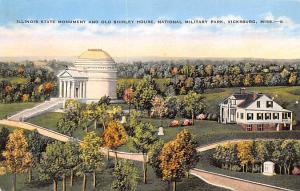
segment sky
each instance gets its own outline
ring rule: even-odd
[[[191,0],[154,0],[150,1],[130,0],[91,0],[87,1],[81,0],[0,0],[0,57],[43,56],[47,57],[64,56],[77,56],[88,48],[100,48],[105,50],[113,57],[151,57],[155,56],[164,57],[229,57],[280,58],[291,59],[300,58],[300,0]],[[58,24],[58,20],[85,20],[86,22],[94,20],[102,21],[125,20],[153,20],[155,24],[88,24]],[[207,20],[209,24],[157,24],[159,20],[183,21],[188,20]],[[228,24],[228,20],[257,20],[257,24]],[[283,23],[260,24],[261,20],[283,21]],[[17,20],[21,22],[27,20],[36,20],[40,23],[30,24],[17,23]],[[55,24],[44,24],[39,22],[43,20],[56,20]],[[227,24],[210,24],[210,20],[221,20]]]

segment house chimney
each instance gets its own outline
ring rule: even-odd
[[[245,94],[246,92],[246,88],[242,87],[241,89],[240,87],[240,94]]]

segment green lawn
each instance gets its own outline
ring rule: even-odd
[[[30,108],[34,107],[34,106],[39,103],[33,102],[28,102],[24,103],[16,103],[4,104],[0,104],[0,118],[2,119],[6,117],[7,115],[11,115],[17,113],[19,111]]]
[[[168,191],[168,185],[155,176],[153,169],[149,165],[148,178],[148,182],[146,185],[142,183],[143,179],[142,170],[142,163],[136,163],[135,165],[138,169],[139,175],[137,191]],[[206,183],[200,179],[192,176],[188,179],[185,179],[181,182],[178,183],[178,191],[184,190],[191,191],[203,191],[207,190],[218,191],[222,191],[226,189],[224,189],[213,186]],[[27,174],[21,174],[23,175],[18,175],[17,180],[17,190],[28,191],[47,191],[52,190],[52,184],[39,185],[36,183],[26,183]],[[108,191],[110,190],[110,186],[113,178],[112,175],[113,168],[107,168],[102,172],[98,174],[98,182],[97,186],[99,190]],[[7,174],[7,175],[0,176],[0,188],[6,190],[10,190],[11,180],[12,180],[11,175]],[[67,190],[80,191],[81,189],[82,177],[77,177],[74,182],[74,187],[70,188],[67,183]],[[92,177],[88,177],[87,190],[92,190],[91,185]],[[59,182],[58,190],[61,190],[61,182]]]
[[[63,113],[53,112],[49,112],[29,119],[28,122],[44,127],[55,131],[59,131],[57,129],[57,123],[59,120],[63,115]],[[86,132],[82,129],[78,129],[74,132],[73,136],[77,138],[82,139],[84,136]],[[94,130],[94,125],[92,122],[90,126],[89,125],[89,130]],[[102,129],[98,129],[97,128],[96,133],[100,134],[102,131]]]
[[[281,187],[288,188],[294,190],[300,190],[300,183],[299,185],[300,180],[300,176],[290,175],[284,175],[266,176],[259,173],[250,173],[236,172],[219,168],[212,165],[211,162],[211,157],[213,150],[209,150],[211,151],[202,152],[198,155],[200,155],[200,160],[196,167],[197,168],[213,172],[231,176],[248,180],[263,183]]]
[[[24,84],[28,82],[28,79],[27,78],[17,77],[4,77],[6,78],[0,77],[0,81],[5,80],[7,80],[13,84]]]
[[[184,129],[188,129],[192,134],[198,142],[199,145],[203,145],[219,141],[232,139],[247,138],[289,138],[300,139],[300,131],[296,131],[264,132],[248,132],[244,131],[241,127],[235,124],[221,124],[214,121],[195,121],[195,126],[181,127],[167,127],[171,120],[169,119],[163,119],[164,133],[166,135],[159,137],[165,141],[169,141],[175,137],[177,133]],[[60,113],[50,112],[35,117],[28,120],[28,122],[47,128],[57,131],[56,126],[58,119],[64,114]],[[151,122],[154,126],[158,127],[161,121],[157,119],[147,118],[143,118],[143,121]],[[74,133],[75,137],[82,139],[85,133],[85,131],[81,129],[77,129]],[[128,143],[119,148],[120,150],[125,151],[129,151],[130,149]],[[101,135],[102,129],[97,129],[96,133]],[[91,123],[90,130],[93,130],[93,126]]]

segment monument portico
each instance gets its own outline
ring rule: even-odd
[[[104,51],[100,49],[89,49],[81,54],[78,58],[74,63],[74,67],[65,69],[58,74],[59,93],[59,97],[62,98],[78,99],[83,102],[90,102],[99,100],[102,96],[108,96],[113,99],[116,99],[116,91],[117,73],[116,64],[109,54]]]

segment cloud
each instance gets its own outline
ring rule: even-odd
[[[131,56],[168,56],[191,57],[254,57],[277,58],[298,58],[300,50],[299,25],[287,17],[283,16],[276,17],[271,13],[264,13],[261,18],[267,20],[284,20],[283,24],[209,24],[184,24],[180,25],[164,24],[116,25],[112,24],[30,24],[25,25],[19,24],[0,27],[0,56],[74,56],[79,54],[84,50],[88,48],[103,48],[112,54],[112,56],[122,57]],[[242,16],[232,15],[225,15],[225,16],[209,18],[208,20],[222,20],[226,22],[233,20],[243,20]],[[205,18],[198,17],[190,20],[202,20]]]

